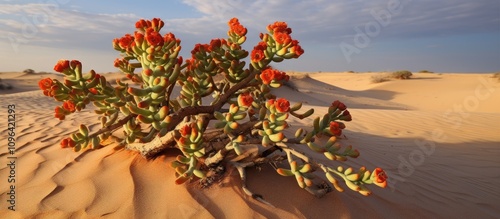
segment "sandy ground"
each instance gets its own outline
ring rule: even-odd
[[[322,115],[333,100],[339,99],[349,107],[354,120],[348,123],[341,144],[351,144],[361,152],[359,159],[351,159],[344,164],[355,167],[364,165],[371,169],[382,166],[389,174],[389,186],[384,189],[372,186],[373,195],[365,197],[348,190],[342,193],[334,192],[318,199],[298,187],[294,179],[278,176],[268,164],[249,171],[248,186],[273,204],[275,208],[260,203],[243,194],[237,171],[232,171],[226,179],[208,189],[198,190],[195,183],[176,186],[174,172],[168,165],[178,151],[170,151],[154,160],[146,161],[137,153],[118,148],[112,143],[98,150],[76,153],[59,147],[59,140],[75,130],[79,123],[97,123],[97,119],[89,109],[70,116],[64,122],[53,118],[53,109],[58,103],[42,95],[37,86],[37,81],[47,75],[13,73],[0,73],[3,82],[13,85],[14,89],[0,92],[2,127],[0,131],[0,218],[257,218],[499,218],[500,211],[500,83],[486,74],[415,74],[413,79],[371,83],[371,77],[381,73],[317,73],[292,81],[291,87],[284,87],[274,93],[295,102],[302,101],[305,109],[313,107],[318,115]],[[7,105],[15,105],[16,131],[16,150],[14,155],[8,154]],[[313,119],[292,119],[291,127],[306,127]],[[15,185],[15,212],[9,210],[10,185]],[[8,163],[15,160],[15,183],[8,183],[11,168]],[[318,157],[319,161],[327,159]]]

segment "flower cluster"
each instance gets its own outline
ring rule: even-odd
[[[305,52],[300,45],[298,40],[293,39],[290,34],[292,33],[291,28],[288,27],[287,23],[283,22],[276,22],[268,26],[267,29],[269,33],[261,33],[260,37],[262,41],[257,44],[254,48],[251,53],[251,61],[253,66],[258,69],[262,69],[266,67],[271,61],[280,62],[285,59],[298,58]]]
[[[269,68],[265,68],[260,75],[260,79],[261,79],[263,84],[270,85],[273,87],[277,88],[281,86],[285,81],[288,81],[290,77],[284,72],[275,69]]]
[[[38,84],[40,88],[45,96],[53,97],[55,94],[56,89],[57,91],[57,87],[53,80],[50,78],[43,78],[45,79],[41,79]]]
[[[247,30],[244,26],[240,24],[239,20],[236,18],[232,18],[228,23],[230,28],[228,32],[228,34],[229,36],[236,35],[241,37],[246,35],[247,31]]]

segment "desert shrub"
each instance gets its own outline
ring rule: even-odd
[[[355,71],[349,70],[351,71],[347,71],[347,73],[355,73]]]
[[[346,122],[351,121],[352,117],[344,104],[337,100],[333,101],[324,115],[315,117],[310,127],[296,128],[292,135],[285,135],[284,130],[292,128],[287,121],[291,116],[301,119],[314,115],[314,108],[302,110],[302,102],[291,104],[287,99],[276,97],[270,90],[279,88],[291,78],[286,73],[270,67],[270,63],[299,58],[304,52],[298,41],[291,37],[291,30],[285,22],[277,22],[267,26],[267,33],[260,33],[260,40],[250,53],[241,47],[246,40],[247,29],[235,18],[229,20],[228,39],[212,39],[208,44],[196,44],[189,59],[179,56],[181,41],[170,32],[163,36],[159,33],[164,24],[160,19],[138,20],[135,32],[113,40],[113,48],[120,52],[122,57],[115,60],[114,64],[129,80],[117,80],[114,86],[103,76],[92,71],[82,74],[82,64],[77,60],[60,60],[53,69],[65,75],[64,82],[49,78],[40,79],[39,85],[44,94],[63,104],[55,108],[55,117],[62,120],[92,103],[101,123],[100,130],[91,130],[82,123],[75,132],[61,140],[60,146],[78,151],[99,149],[102,142],[118,130],[123,130],[125,138],[117,140],[127,149],[137,151],[147,159],[151,159],[168,149],[174,148],[182,152],[171,165],[175,170],[177,184],[198,180],[204,185],[210,185],[219,168],[229,166],[237,169],[242,179],[243,192],[267,204],[260,196],[250,191],[245,184],[245,168],[265,163],[273,164],[278,174],[285,176],[293,176],[300,187],[317,196],[321,196],[333,190],[344,191],[338,181],[342,181],[352,190],[366,196],[371,193],[367,186],[373,184],[386,188],[388,178],[380,167],[371,171],[364,167],[356,169],[329,163],[319,163],[310,158],[305,151],[320,153],[333,162],[342,162],[359,156],[359,152],[351,146],[342,146],[339,141]],[[323,174],[333,187],[327,185],[315,174]],[[173,92],[175,86],[181,87],[179,94]],[[244,60],[250,55],[249,64]]]
[[[402,71],[396,71],[391,74],[391,77],[397,79],[410,79],[412,75],[413,74],[409,71],[405,70],[400,70]]]
[[[25,73],[29,74],[33,74],[36,72],[32,69],[26,69],[22,72]]]
[[[492,76],[492,77],[498,79],[496,80],[500,81],[500,72],[496,72],[498,73],[494,73]]]
[[[420,70],[419,73],[434,73],[434,72],[427,70]]]
[[[379,83],[383,82],[388,81],[391,79],[391,76],[387,74],[385,74],[381,73],[383,74],[377,74],[370,77],[370,81],[373,83]]]

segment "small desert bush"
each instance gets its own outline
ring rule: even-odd
[[[36,72],[32,69],[26,69],[22,72],[24,73],[29,74],[33,74]]]
[[[420,70],[419,73],[434,73],[434,72],[427,70]]]
[[[410,71],[406,70],[400,70],[402,71],[397,71],[392,73],[391,76],[392,78],[399,79],[411,79],[409,78],[413,75],[412,74]]]
[[[385,74],[379,74],[371,76],[371,82],[374,83],[379,83],[384,82],[390,80],[391,77],[389,75]]]
[[[500,81],[500,72],[496,72],[498,73],[494,73],[492,76],[492,77],[498,79],[496,80]]]

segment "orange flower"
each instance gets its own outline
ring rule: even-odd
[[[82,65],[80,61],[76,60],[71,60],[70,65],[73,69],[77,68],[77,67],[81,68],[81,64]]]
[[[152,46],[162,46],[164,42],[162,37],[159,32],[153,31],[153,29],[148,28],[146,34],[145,39],[146,37],[147,42]]]
[[[239,24],[239,20],[237,18],[233,17],[233,18],[229,20],[228,25],[231,26],[235,24]]]
[[[164,22],[159,18],[153,18],[151,21],[151,27],[154,28],[155,31],[159,31],[164,25]]]
[[[141,45],[144,40],[144,34],[138,31],[135,31],[134,34],[135,41],[134,41],[136,45]]]
[[[258,48],[259,47],[255,47],[253,51],[252,49],[251,56],[251,61],[254,62],[258,62],[264,59],[265,57],[264,51],[263,50]]]
[[[223,39],[212,39],[208,48],[208,51],[214,51],[214,49],[217,49],[221,47],[222,46],[228,44],[226,43],[228,42]]]
[[[54,66],[54,70],[57,72],[63,73],[62,72],[67,69],[68,69],[70,64],[69,60],[61,60],[63,59],[59,60],[57,64]]]
[[[276,43],[280,44],[285,45],[291,42],[291,38],[290,35],[284,32],[274,32],[273,37],[276,42]]]
[[[126,50],[130,48],[132,43],[133,41],[134,43],[134,37],[129,34],[126,34],[126,35],[119,39],[118,41],[119,45],[121,48]]]
[[[59,119],[60,120],[64,120],[66,114],[67,114],[66,110],[62,108],[59,106],[58,105],[55,109],[55,117]]]
[[[62,139],[60,143],[61,147],[62,148],[71,147],[75,147],[76,143],[70,138],[64,138],[63,141]]]
[[[191,134],[192,128],[188,125],[184,125],[186,126],[182,127],[179,131],[182,136],[187,136],[187,135]]]
[[[61,140],[60,144],[61,148],[66,148],[68,145],[68,138],[63,138],[65,139]]]
[[[151,21],[147,20],[147,21],[143,19],[139,19],[141,20],[137,21],[135,26],[137,27],[135,28],[141,29],[145,29],[151,26]]]
[[[274,79],[278,81],[284,80],[287,81],[289,80],[289,76],[288,75],[287,76],[285,72],[276,71],[274,74]]]
[[[261,80],[262,78],[263,84],[268,84],[266,85],[270,84],[273,79],[274,79],[275,75],[275,71],[273,69],[269,68],[265,69],[260,75]]]
[[[169,42],[176,41],[175,35],[172,33],[170,32],[164,35],[164,42]]]
[[[289,111],[290,109],[290,105],[289,101],[283,98],[278,98],[274,103],[275,106],[277,111],[281,113],[284,113]]]
[[[194,48],[191,52],[192,56],[193,59],[197,59],[196,58],[195,54],[200,53],[204,53],[208,51],[209,49],[209,45],[207,44],[196,44]]]
[[[284,22],[276,21],[274,24],[268,25],[267,29],[268,31],[273,33],[278,32],[282,32],[287,34],[291,34],[292,32],[293,31],[289,28],[288,27],[286,22]]]
[[[243,25],[239,24],[237,25],[235,25],[231,26],[231,32],[232,32],[239,36],[245,36],[247,32],[247,30]]]
[[[38,84],[41,90],[47,90],[51,88],[53,84],[54,84],[52,79],[50,78],[43,78],[45,79],[41,79]]]
[[[75,103],[73,101],[69,100],[65,101],[63,104],[63,108],[68,111],[71,112],[75,112],[76,108],[75,107]]]
[[[290,52],[295,54],[295,58],[297,58],[303,54],[304,52],[304,51],[301,46],[297,44],[297,45],[292,46],[290,50]]]
[[[238,97],[238,105],[241,106],[246,107],[250,107],[252,104],[254,100],[251,94],[247,92],[246,93],[240,94]]]
[[[98,93],[97,89],[95,88],[91,88],[90,87],[89,92],[95,95]]]
[[[342,130],[339,123],[338,123],[334,121],[333,120],[330,124],[330,125],[329,129],[332,134],[336,136],[340,136],[342,134]]]
[[[383,188],[385,188],[387,184],[387,178],[388,178],[384,170],[380,168],[377,168],[373,171],[372,176],[374,184]]]
[[[240,24],[238,19],[236,18],[232,18],[228,23],[228,24],[230,28],[229,32],[232,33],[233,33],[239,36],[245,36],[247,32],[247,30],[244,26]]]
[[[116,59],[115,59],[114,63],[114,67],[120,68],[120,67],[124,68],[128,68],[127,67],[129,63],[128,60],[127,60],[123,58],[118,58]]]

